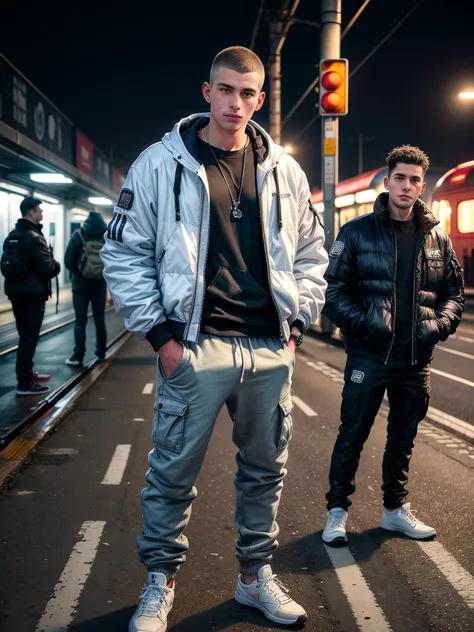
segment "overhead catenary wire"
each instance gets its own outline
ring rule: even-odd
[[[419,0],[415,6],[411,8],[401,20],[397,24],[381,41],[356,67],[349,75],[350,80],[366,63],[393,34],[423,2],[425,0]],[[299,139],[310,126],[320,118],[319,112],[305,127],[298,132],[291,142],[293,143]]]

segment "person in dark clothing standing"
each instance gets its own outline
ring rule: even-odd
[[[45,303],[51,295],[51,280],[60,273],[60,264],[54,259],[43,235],[41,221],[43,217],[40,200],[29,196],[20,203],[22,218],[18,220],[14,230],[9,234],[4,243],[1,267],[5,280],[5,292],[11,301],[19,337],[16,367],[17,383],[16,395],[40,395],[50,391],[50,387],[37,382],[49,380],[50,375],[43,375],[33,371],[33,359],[45,311]]]
[[[328,544],[343,544],[347,542],[346,525],[349,497],[355,490],[354,481],[361,453],[386,391],[390,405],[386,446],[383,461],[383,505],[382,528],[399,532],[418,540],[436,536],[435,529],[424,524],[414,516],[406,499],[409,463],[419,423],[427,414],[430,392],[430,364],[435,344],[453,334],[460,322],[464,304],[464,290],[462,273],[449,237],[438,227],[439,223],[419,197],[425,190],[424,176],[429,165],[428,157],[417,147],[403,146],[391,151],[387,158],[388,174],[383,183],[388,192],[380,194],[374,203],[374,212],[354,219],[343,226],[329,253],[329,265],[325,277],[328,283],[324,312],[341,330],[348,354],[342,396],[341,422],[330,465],[330,489],[327,495],[328,520],[321,538]]]
[[[65,255],[65,266],[72,274],[73,304],[76,316],[74,332],[75,340],[74,354],[64,362],[69,365],[75,367],[81,367],[86,349],[86,336],[87,316],[89,305],[91,303],[96,332],[96,356],[102,361],[105,357],[107,338],[105,322],[106,284],[103,275],[103,264],[99,253],[104,243],[103,235],[108,228],[99,212],[91,211],[83,226],[72,234]]]

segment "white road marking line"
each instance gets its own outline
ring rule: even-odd
[[[433,368],[430,368],[431,372],[433,373],[447,378],[453,380],[471,387],[474,387],[474,382],[469,381],[465,379]]]
[[[36,628],[36,632],[65,632],[72,621],[78,602],[81,593],[92,568],[104,527],[106,523],[102,521],[85,521],[79,532],[79,540],[75,545],[67,563],[56,585]]]
[[[318,416],[318,413],[315,411],[302,400],[298,397],[296,395],[292,395],[292,400],[302,411],[305,415],[310,416]]]
[[[474,579],[456,560],[443,546],[440,542],[436,541],[424,542],[418,541],[417,543],[428,557],[429,556],[434,563],[464,600],[470,608],[474,608]]]
[[[445,347],[439,346],[436,349],[442,351],[456,355],[466,358],[470,359],[474,359],[474,355],[459,351]]]
[[[474,339],[472,338],[461,336],[459,336],[458,339],[466,342],[473,343],[474,343]]]
[[[392,630],[382,610],[378,604],[373,593],[367,583],[363,575],[350,551],[347,547],[339,548],[331,547],[324,545],[327,553],[335,569],[339,582],[357,622],[360,632],[389,632]]]
[[[152,393],[154,388],[154,383],[152,382],[145,384],[145,385],[142,391],[142,394],[144,394],[148,395]]]
[[[464,421],[435,408],[430,405],[426,417],[428,419],[436,422],[445,427],[455,431],[467,438],[474,439],[474,425]],[[332,368],[328,365],[322,362],[315,363],[313,362],[306,362],[307,365],[321,372],[329,377],[334,381],[339,383],[343,383],[343,372]],[[388,409],[382,406],[380,410],[380,414],[387,414]],[[431,368],[431,372],[436,373],[440,373],[449,377],[449,374],[445,374],[435,369]],[[387,395],[384,395],[384,402],[388,403]],[[474,384],[465,380],[469,385],[474,386]],[[463,380],[461,378],[455,378],[453,375],[453,379]]]
[[[101,482],[101,484],[108,485],[119,485],[122,479],[131,449],[131,445],[117,445],[116,449],[104,478]]]
[[[143,418],[134,418],[133,421],[139,421],[141,422],[146,420]]]

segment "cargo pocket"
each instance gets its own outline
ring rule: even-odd
[[[341,412],[341,420],[343,424],[349,427],[353,427],[357,423],[358,417],[359,400],[360,394],[358,391],[350,391],[344,387],[342,395]]]
[[[155,405],[155,411],[153,431],[153,441],[156,446],[179,454],[182,451],[184,438],[185,418],[186,412],[188,408],[188,402],[167,397],[159,396]]]
[[[279,402],[280,418],[279,430],[277,440],[277,447],[278,451],[284,450],[288,445],[291,440],[293,427],[291,413],[293,406],[290,393]]]
[[[420,408],[420,411],[418,417],[418,422],[421,422],[426,416],[429,406],[431,388],[427,388],[424,392]]]

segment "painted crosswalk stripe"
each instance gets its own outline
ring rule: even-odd
[[[428,557],[429,556],[434,563],[463,599],[470,608],[474,609],[474,579],[471,574],[464,569],[456,560],[443,546],[440,542],[436,541],[423,542],[419,541],[417,543]]]
[[[292,395],[292,400],[294,404],[300,408],[303,413],[308,416],[318,416],[318,413],[315,411],[308,405],[296,395]]]
[[[104,478],[101,482],[101,484],[108,485],[118,485],[121,483],[131,449],[131,445],[123,444],[121,445],[117,445],[116,449]]]
[[[463,357],[469,359],[474,359],[474,355],[456,350],[441,346],[438,346],[437,349],[438,350],[442,351]]]
[[[357,623],[360,632],[389,632],[392,630],[382,610],[378,604],[372,592],[348,547],[335,548],[324,545],[335,570],[342,589],[348,601]]]
[[[142,394],[146,394],[148,395],[152,393],[154,388],[154,383],[152,382],[145,384],[145,385],[142,391]]]
[[[474,343],[474,339],[472,338],[461,336],[459,336],[459,340],[466,341],[464,342]]]
[[[53,591],[53,595],[48,602],[39,622],[36,628],[36,632],[62,632],[67,630],[72,621],[78,602],[79,598],[92,567],[106,522],[101,521],[85,521],[79,532],[79,538],[73,549],[68,561]]]
[[[433,373],[447,378],[458,382],[471,387],[474,387],[474,382],[469,381],[465,379],[445,372],[432,368],[431,367],[431,372]]]

